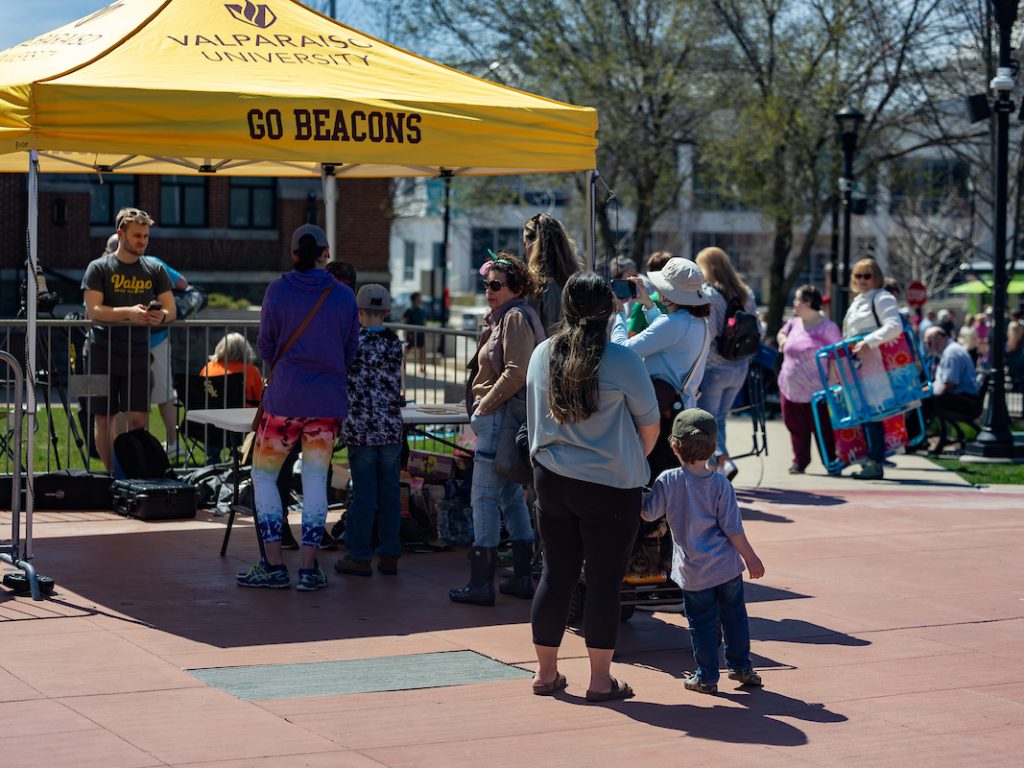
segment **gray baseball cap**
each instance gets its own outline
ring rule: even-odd
[[[316,244],[323,249],[329,247],[327,236],[323,229],[316,225],[312,224],[303,224],[292,232],[291,239],[291,249],[293,252],[298,250],[300,241],[303,236],[308,235],[314,237]]]
[[[366,284],[359,289],[356,299],[358,308],[375,311],[389,311],[391,307],[391,300],[389,292],[383,285],[377,284]]]
[[[711,446],[717,445],[717,424],[711,413],[699,408],[691,408],[682,411],[674,418],[671,435],[680,440],[688,442],[704,442]]]

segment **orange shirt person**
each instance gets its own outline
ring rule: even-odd
[[[234,332],[225,335],[218,343],[207,365],[205,365],[198,375],[211,378],[232,374],[243,373],[245,377],[245,398],[247,406],[257,406],[262,395],[263,381],[260,371],[252,362],[255,358],[254,350],[242,334]]]

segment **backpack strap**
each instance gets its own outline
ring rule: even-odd
[[[876,322],[876,327],[881,328],[882,324],[876,309],[875,302],[879,292],[877,289],[872,298],[871,303],[871,308],[875,322]]]

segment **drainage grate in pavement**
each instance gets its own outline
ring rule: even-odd
[[[533,672],[511,666],[471,651],[457,651],[353,660],[193,669],[187,671],[210,686],[219,688],[243,700],[267,700],[439,687],[531,678]]]

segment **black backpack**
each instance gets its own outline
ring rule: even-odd
[[[717,339],[717,348],[720,355],[726,360],[738,360],[753,356],[759,351],[761,339],[758,327],[758,320],[755,314],[747,312],[741,302],[734,299],[728,304],[725,323],[722,330]]]
[[[142,428],[129,431],[117,437],[114,441],[113,447],[118,473],[128,479],[159,479],[173,477],[173,471],[167,456],[159,441],[149,432]]]

